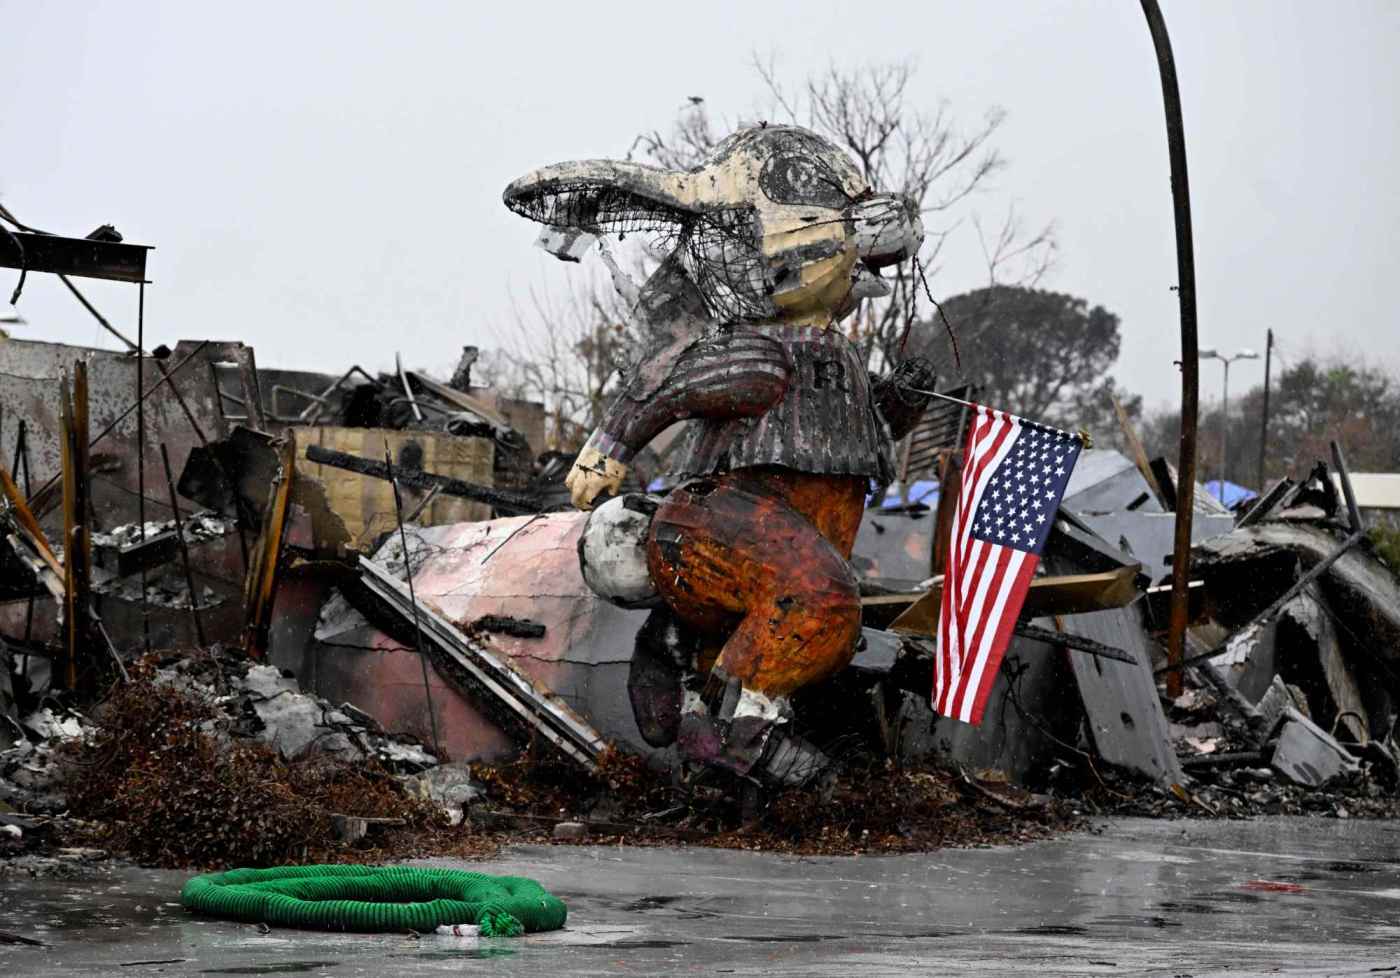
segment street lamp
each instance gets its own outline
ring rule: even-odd
[[[1248,349],[1242,349],[1231,356],[1226,356],[1213,349],[1202,349],[1198,354],[1200,359],[1218,359],[1224,364],[1222,419],[1222,465],[1219,490],[1220,503],[1225,504],[1225,485],[1228,473],[1228,384],[1229,368],[1231,363],[1240,360],[1259,359],[1259,353]]]

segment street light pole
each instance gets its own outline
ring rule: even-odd
[[[1258,359],[1259,355],[1252,350],[1244,349],[1229,357],[1222,355],[1215,349],[1206,349],[1199,352],[1200,359],[1219,359],[1223,365],[1222,422],[1222,456],[1218,495],[1220,502],[1225,506],[1225,485],[1228,479],[1228,466],[1229,462],[1228,445],[1229,412],[1228,407],[1228,380],[1230,364],[1238,360]]]
[[[1219,495],[1221,503],[1225,505],[1225,486],[1228,480],[1228,466],[1229,462],[1228,443],[1229,420],[1228,397],[1228,383],[1230,359],[1223,359],[1222,426],[1222,462]]]

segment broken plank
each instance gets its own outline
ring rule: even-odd
[[[1139,660],[1129,652],[1081,635],[1072,634],[1041,627],[1028,622],[1018,622],[1014,629],[1015,633],[1025,637],[1079,651],[1095,656],[1136,665]]]
[[[292,483],[295,476],[295,441],[289,431],[280,453],[280,480],[269,501],[262,524],[262,532],[255,549],[254,558],[249,565],[244,594],[245,618],[243,645],[247,654],[254,659],[263,659],[266,650],[278,575],[280,557],[288,519]]]
[[[32,513],[17,485],[4,465],[0,461],[0,489],[9,503],[11,512],[21,534],[25,537],[52,572],[62,579],[65,575],[64,569],[57,559],[42,529]]]
[[[1122,607],[1133,601],[1138,595],[1136,580],[1140,565],[1134,564],[1115,570],[1097,573],[1050,576],[1033,579],[1028,589],[1021,615],[1027,619],[1060,614],[1071,614]],[[925,635],[932,634],[942,596],[942,584],[940,580],[931,589],[920,596],[890,625],[890,630]]]

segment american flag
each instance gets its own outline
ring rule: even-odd
[[[952,522],[935,647],[933,705],[936,713],[979,725],[992,686],[1082,444],[1081,437],[976,404],[965,447],[962,483]]]

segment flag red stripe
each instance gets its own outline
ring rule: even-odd
[[[975,564],[970,573],[966,575],[966,587],[959,587],[963,594],[963,599],[958,607],[960,622],[966,622],[977,587],[979,581],[985,569],[988,557],[993,550],[1002,549],[990,544],[986,544],[979,555]]]
[[[1003,614],[986,656],[986,664],[975,697],[969,722],[976,726],[981,722],[990,693],[1012,634],[1018,615],[1012,614]],[[1040,560],[1034,554],[1027,554],[1027,558],[1018,570],[1005,603],[1005,608],[1020,608]]]

